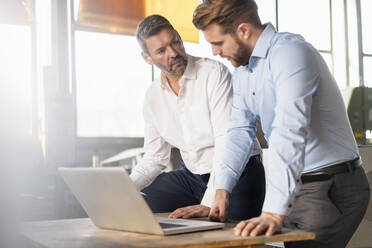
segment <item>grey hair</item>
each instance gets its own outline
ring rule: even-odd
[[[136,37],[139,44],[142,50],[143,51],[148,53],[148,49],[145,40],[150,37],[157,34],[162,30],[165,28],[167,28],[171,30],[176,32],[178,34],[174,28],[171,24],[165,17],[158,15],[151,15],[147,17],[138,25],[136,32]]]

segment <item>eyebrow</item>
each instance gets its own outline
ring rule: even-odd
[[[223,43],[223,41],[213,41],[211,42],[210,43],[210,44],[217,45],[222,45]]]
[[[176,37],[173,37],[169,43],[165,44],[165,46],[160,47],[153,52],[156,52],[154,53],[159,52],[164,49],[168,46],[173,42],[177,41],[177,42],[182,40],[180,38],[175,36]]]
[[[160,52],[160,51],[165,49],[165,46],[161,46],[163,47],[160,47],[153,52],[155,53]]]

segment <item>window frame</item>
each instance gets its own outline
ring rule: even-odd
[[[37,139],[40,133],[40,127],[38,111],[39,102],[38,99],[38,93],[37,70],[37,42],[36,23],[31,21],[19,22],[4,21],[0,24],[16,26],[21,26],[29,28],[30,34],[29,40],[30,44],[30,73],[31,77],[30,82],[31,106],[30,110],[31,112],[30,117],[31,115],[30,124],[30,133],[28,133],[26,137],[29,137],[33,139]],[[35,2],[31,0],[30,5],[31,9],[35,10]]]
[[[76,42],[75,35],[77,31],[90,32],[105,34],[109,34],[121,36],[131,36],[131,35],[123,33],[114,33],[98,28],[91,27],[79,25],[76,20],[77,18],[75,8],[79,4],[75,4],[80,0],[66,0],[70,2],[70,33],[71,41],[70,39],[71,59],[71,65],[70,69],[71,73],[71,88],[73,95],[74,100],[75,116],[75,134],[77,138],[85,139],[86,138],[91,139],[89,138],[100,139],[114,139],[139,138],[143,138],[144,134],[141,136],[133,136],[135,135],[127,136],[116,136],[112,135],[110,136],[90,135],[86,135],[82,136],[78,134],[78,115],[77,96],[77,92],[76,61]],[[152,64],[148,72],[151,73],[151,80],[154,81],[156,74],[154,66]]]
[[[359,86],[366,86],[365,78],[364,63],[364,58],[367,57],[372,58],[372,53],[365,53],[363,49],[363,24],[361,6],[361,0],[356,0],[357,19],[358,39],[358,48],[359,68]]]

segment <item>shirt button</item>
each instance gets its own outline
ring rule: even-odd
[[[292,204],[289,204],[288,207],[291,208],[292,206]]]
[[[255,95],[255,92],[251,93],[254,95]]]
[[[301,181],[298,179],[295,181],[298,183]]]

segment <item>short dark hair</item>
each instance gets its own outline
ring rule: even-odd
[[[162,30],[165,28],[167,28],[173,31],[176,31],[168,20],[164,17],[160,15],[150,15],[145,18],[138,26],[136,32],[136,37],[138,42],[140,46],[143,51],[148,52],[148,49],[145,40],[150,37],[157,34]]]
[[[231,34],[235,33],[236,29],[240,23],[244,22],[249,23],[256,27],[262,26],[257,10],[258,8],[256,2],[253,0],[204,0],[195,10],[193,16],[193,23],[198,30],[203,30],[209,25],[213,23],[217,24],[221,27],[221,31],[225,34]]]

